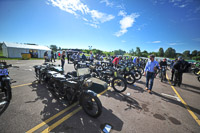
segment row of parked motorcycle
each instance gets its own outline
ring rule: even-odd
[[[104,81],[109,85],[117,92],[121,93],[127,89],[127,84],[134,84],[137,79],[138,81],[141,77],[143,72],[143,68],[136,66],[131,63],[125,62],[119,67],[113,67],[111,62],[99,61],[94,63],[90,62],[82,62],[74,61],[74,67],[76,71],[69,72],[65,74],[61,67],[53,64],[45,63],[42,65],[38,65],[34,66],[35,70],[36,77],[39,83],[44,85],[55,95],[61,99],[67,101],[69,105],[79,100],[79,103],[82,107],[85,112],[90,116],[96,118],[100,116],[102,112],[102,106],[101,102],[97,96],[96,92],[91,89],[93,83],[91,78],[97,78]]]

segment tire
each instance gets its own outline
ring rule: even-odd
[[[77,70],[78,66],[77,64],[74,64],[74,69]]]
[[[194,73],[197,77],[199,75],[197,73],[200,71],[197,67],[195,70],[194,68]]]
[[[141,72],[138,71],[134,71],[134,75],[136,80],[140,80],[142,76]]]
[[[4,101],[1,102],[7,102],[1,106],[0,107],[0,115],[6,110],[9,105],[12,98],[12,96],[11,87],[9,83],[6,83],[4,91],[6,98]]]
[[[134,74],[132,73],[128,73],[124,75],[124,79],[126,79],[127,84],[131,85],[135,83],[136,80]],[[128,75],[128,79],[127,77]],[[130,80],[130,78],[131,78],[131,79]]]
[[[81,99],[81,107],[82,105],[84,112],[85,110],[85,113],[94,118],[95,118],[99,117],[102,113],[102,106],[101,102],[97,96],[95,96],[88,94],[84,94]],[[94,103],[92,102],[95,102],[97,107],[97,112],[93,114],[91,110],[94,108]]]
[[[139,66],[138,71],[140,71],[142,75],[144,73],[144,69],[141,67],[140,68]]]
[[[116,77],[114,78],[113,78],[112,82],[112,86],[115,91],[120,93],[125,91],[127,88],[127,83],[125,79],[121,77]],[[124,83],[124,87],[123,85],[122,89],[117,88],[117,87],[118,86],[122,86]],[[121,82],[119,82],[120,79]],[[117,86],[115,85],[117,84]],[[123,84],[122,85],[122,83],[123,83]]]

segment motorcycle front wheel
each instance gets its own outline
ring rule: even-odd
[[[101,115],[102,111],[102,105],[98,97],[97,96],[93,96],[89,94],[84,94],[81,99],[81,104],[83,108],[83,109],[86,113],[87,114],[92,117],[95,118],[99,117]]]
[[[121,77],[115,77],[114,79],[113,77],[112,84],[113,89],[117,92],[121,92],[120,93],[125,91],[127,88],[127,83],[125,79]]]
[[[135,83],[136,80],[134,74],[132,73],[128,73],[124,75],[125,80],[126,78],[127,84],[131,85]]]

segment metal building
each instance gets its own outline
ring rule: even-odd
[[[3,42],[2,44],[2,48],[3,56],[9,58],[20,58],[23,56],[20,54],[25,53],[29,53],[31,56],[31,58],[43,58],[44,56],[44,52],[47,51],[48,51],[48,56],[52,55],[51,54],[51,49],[45,46],[42,46],[34,44],[25,44],[13,43]]]

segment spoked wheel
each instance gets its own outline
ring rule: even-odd
[[[121,77],[115,77],[112,81],[112,86],[115,91],[120,92],[124,92],[125,91],[127,87],[127,83],[125,79]]]
[[[127,84],[131,85],[135,83],[136,80],[134,74],[132,73],[128,73],[124,75],[124,77],[126,80]]]
[[[144,69],[141,67],[140,68],[139,66],[138,71],[140,71],[142,75],[144,73]]]
[[[135,71],[134,74],[136,80],[137,80],[141,79],[142,75],[141,72],[137,71]]]
[[[6,85],[4,89],[0,92],[0,115],[6,110],[10,103],[10,101],[12,97],[11,88],[9,84],[10,83],[6,83]]]
[[[102,112],[102,105],[98,97],[97,96],[93,96],[88,94],[84,94],[81,99],[81,104],[83,108],[83,109],[86,113],[87,114],[92,117],[96,118],[100,116]]]

